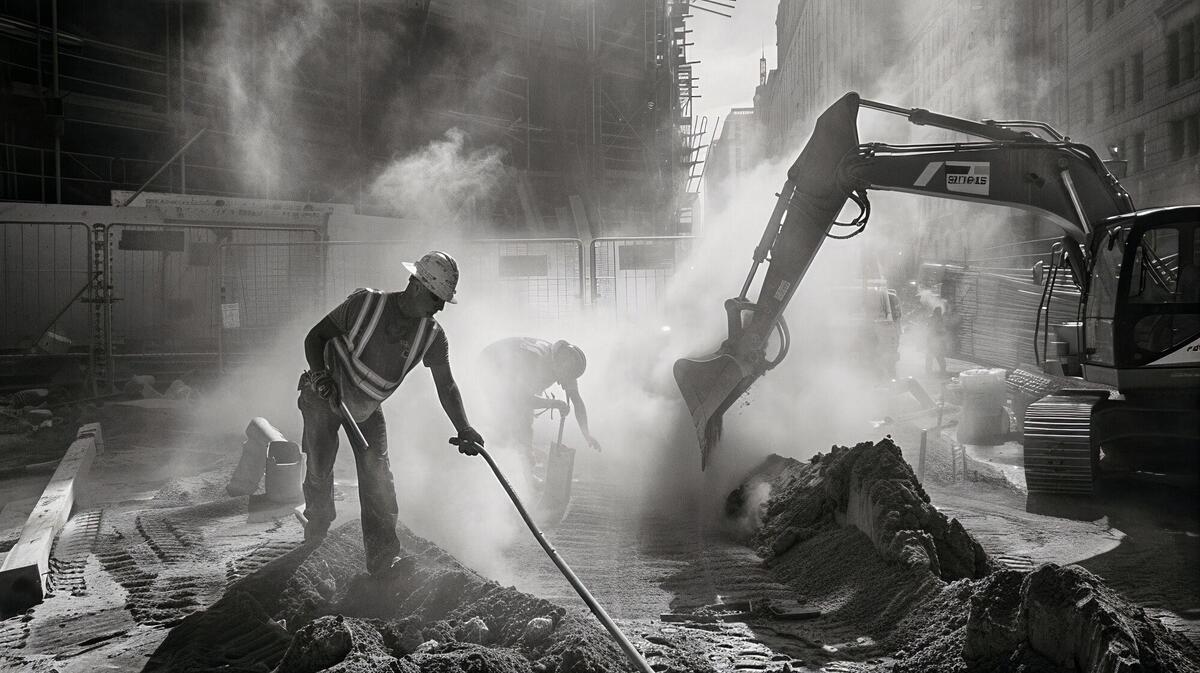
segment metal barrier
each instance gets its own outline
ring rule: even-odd
[[[399,261],[413,261],[436,244],[399,241],[326,241],[310,243],[222,243],[219,250],[220,310],[219,350],[222,367],[228,357],[268,347],[299,319],[315,320],[360,286],[394,290],[403,289],[409,275]],[[582,312],[584,287],[583,247],[579,239],[486,239],[446,245],[459,262],[463,274],[462,291],[481,304],[499,307],[530,323],[562,319]]]
[[[153,354],[217,353],[220,318],[218,255],[219,246],[225,242],[277,244],[317,240],[321,232],[306,228],[269,227],[215,223],[154,225],[111,225],[108,229],[110,259],[109,278],[114,292],[110,333],[113,353],[120,355]]]
[[[662,236],[658,237],[618,237],[593,239],[590,246],[591,288],[591,299],[594,310],[609,312],[619,318],[633,317],[660,306],[668,283],[679,263],[691,250],[693,236]]]
[[[0,350],[28,350],[46,335],[45,349],[54,352],[64,350],[71,344],[83,346],[91,343],[93,326],[88,308],[80,299],[86,299],[94,277],[93,258],[90,252],[90,228],[84,223],[49,222],[45,223],[0,222],[0,316]]]

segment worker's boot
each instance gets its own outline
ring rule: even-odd
[[[307,544],[318,544],[324,540],[331,524],[308,519],[304,525],[304,542]]]

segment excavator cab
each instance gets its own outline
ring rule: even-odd
[[[1150,210],[1111,218],[1097,228],[1092,242],[1093,254],[1084,312],[1083,331],[1085,379],[1114,386],[1127,396],[1167,389],[1195,389],[1200,387],[1200,207],[1186,206]]]

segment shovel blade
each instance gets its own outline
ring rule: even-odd
[[[549,525],[559,523],[565,515],[571,496],[575,450],[559,443],[551,446],[547,456],[545,476],[542,486],[542,494],[537,508],[540,520]]]

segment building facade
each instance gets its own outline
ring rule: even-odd
[[[1074,140],[1092,146],[1103,159],[1110,160],[1139,207],[1200,202],[1200,0],[910,0],[883,8],[855,1],[781,0],[777,13],[777,64],[755,97],[764,146],[794,152],[810,131],[816,115],[845,91],[856,90],[866,97],[972,119],[1029,119],[1047,122]],[[910,228],[920,255],[928,258],[982,260],[1010,242],[1055,237],[1057,228],[1032,215],[935,199],[914,201],[910,221],[889,225]],[[907,137],[861,137],[890,142],[964,140],[963,136],[910,126]],[[869,124],[863,113],[859,132],[870,133]]]
[[[1066,81],[1069,110],[1063,125],[1070,136],[1095,148],[1103,158],[1126,161],[1126,174],[1122,181],[1139,207],[1200,202],[1200,0],[1071,0],[1064,9],[1067,41]]]
[[[718,203],[728,197],[731,190],[755,168],[762,158],[762,144],[759,120],[755,116],[755,107],[732,108],[721,125],[719,136],[713,139],[706,157],[703,184],[704,197],[707,203]]]

